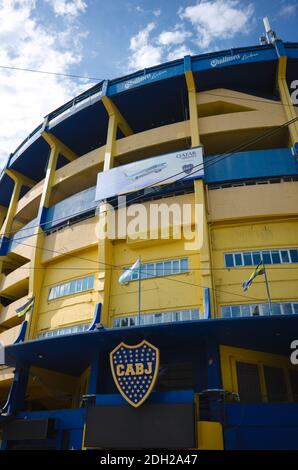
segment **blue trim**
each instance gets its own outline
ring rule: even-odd
[[[4,237],[0,237],[0,256],[6,256],[7,252],[8,253],[10,241],[8,237],[2,236]]]
[[[28,321],[25,320],[21,325],[21,327],[18,335],[13,344],[18,344],[24,342],[26,335],[27,328],[28,324]]]
[[[286,54],[291,62],[288,73],[292,76],[297,65],[298,53],[298,43],[283,43],[278,40],[275,47],[271,45],[240,48],[195,56],[177,60],[108,81],[101,82],[51,113],[47,117],[47,128],[76,152],[79,156],[104,144],[107,125],[107,113],[101,101],[103,91],[108,96],[115,96],[116,103],[122,113],[136,132],[159,126],[163,123],[177,122],[183,119],[179,103],[182,95],[186,96],[186,86],[184,78],[185,67],[193,69],[198,91],[220,86],[233,89],[244,88],[256,94],[261,93],[272,94],[276,75],[277,59],[280,54]],[[44,177],[44,170],[49,149],[48,145],[41,136],[44,122],[33,131],[8,159],[8,167],[16,170],[38,181]],[[11,189],[3,173],[0,177],[0,204],[8,205]],[[142,107],[147,111],[140,121],[140,88],[142,95]],[[156,108],[152,103],[162,102],[160,116],[156,116]],[[100,128],[95,127],[97,122],[101,122]],[[80,133],[73,132],[80,127]],[[138,119],[132,119],[136,114]]]
[[[276,40],[274,44],[278,57],[286,56],[287,54],[287,52],[283,42],[282,41],[278,39],[279,40]]]
[[[226,157],[216,156],[208,156],[204,158],[205,166],[205,173],[204,180],[207,184],[214,183],[224,183],[241,180],[276,177],[290,176],[294,176],[298,175],[298,161],[294,158],[290,148],[282,148],[278,149],[264,150],[255,151],[239,152]]]
[[[223,414],[225,418],[224,425],[224,443],[225,450],[231,450],[235,449],[240,450],[271,450],[298,450],[298,444],[297,438],[298,428],[298,403],[271,403],[245,404],[241,403],[226,403],[223,407]]]
[[[204,288],[203,294],[204,296],[204,319],[210,319],[211,317],[211,310],[210,293],[210,289],[208,288]]]
[[[81,374],[92,363],[99,353],[110,351],[123,340],[128,344],[135,344],[145,338],[160,348],[166,349],[172,346],[185,348],[185,344],[197,346],[207,340],[222,344],[278,354],[289,355],[289,345],[293,338],[293,331],[297,330],[298,315],[278,315],[274,316],[266,316],[235,318],[215,318],[184,322],[123,328],[107,328],[50,338],[37,339],[18,344],[10,345],[5,347],[6,365],[14,367],[19,364],[23,363],[71,374],[76,376]]]
[[[194,390],[174,390],[176,391],[161,392],[157,392],[153,391],[146,401],[146,403],[154,404],[159,403],[170,403],[174,404],[189,403],[193,403],[195,398]],[[126,400],[118,393],[116,394],[104,394],[96,395],[96,405],[102,405],[106,406],[109,405],[118,406],[127,405]]]
[[[12,382],[7,401],[4,407],[0,416],[0,422],[4,420],[9,416],[15,414],[23,408],[24,404],[27,386],[29,374],[29,367],[26,365],[22,365],[21,367],[17,367],[14,374],[14,378]]]
[[[208,363],[207,377],[208,389],[222,389],[221,369],[220,362],[219,347],[217,343],[214,339],[211,338],[206,341],[207,363]]]
[[[92,331],[96,329],[96,325],[99,324],[100,324],[101,318],[102,305],[101,303],[97,303],[95,307],[93,320],[92,321],[87,331]]]

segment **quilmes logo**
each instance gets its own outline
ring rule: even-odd
[[[116,385],[121,394],[129,404],[136,408],[143,404],[150,394],[155,384],[159,367],[159,350],[154,346],[145,340],[133,347],[122,342],[110,353],[110,362],[112,374]]]
[[[218,58],[211,60],[210,65],[213,67],[215,67],[219,65],[223,65],[231,62],[240,61],[246,61],[255,57],[259,55],[258,53],[249,53],[247,54],[243,54],[242,56],[239,54],[235,54],[230,56],[226,56],[219,58]]]
[[[144,82],[158,79],[161,76],[167,73],[167,72],[165,69],[164,71],[160,71],[158,72],[146,74],[135,78],[125,82],[124,87],[126,89],[136,86]]]

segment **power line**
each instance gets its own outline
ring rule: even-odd
[[[230,271],[235,270],[240,268],[242,271],[249,270],[249,271],[255,267],[255,265],[248,266],[227,267],[205,268],[196,268],[188,269],[187,274],[188,272],[205,271],[221,271],[225,270]],[[46,270],[73,270],[75,271],[80,270],[84,270],[89,271],[92,269],[89,267],[84,267],[78,266],[76,267],[47,267]],[[43,267],[34,267],[22,265],[22,266],[10,264],[11,267],[14,268],[12,272],[17,269],[38,270],[46,269]],[[266,270],[273,270],[271,271],[280,270],[298,270],[298,268],[285,266],[281,267],[276,266],[270,267],[272,265],[266,265]],[[117,267],[116,270],[121,271],[127,267],[127,262],[125,265]],[[151,263],[155,261],[149,261],[142,264]],[[100,263],[100,262],[93,260],[94,263]],[[34,245],[25,245],[28,246],[34,247]],[[66,257],[69,254],[65,253]],[[107,266],[112,266],[111,264]],[[180,274],[179,272],[175,274]]]
[[[298,117],[286,122],[274,129],[272,129],[263,134],[235,147],[231,150],[225,152],[221,154],[215,155],[211,157],[209,162],[203,162],[199,164],[194,166],[192,170],[187,176],[183,171],[171,175],[150,185],[145,186],[139,189],[139,191],[148,189],[153,188],[168,180],[180,175],[184,175],[180,178],[176,178],[175,182],[183,180],[203,169],[208,168],[227,158],[232,156],[238,151],[248,147],[253,144],[273,135],[278,132],[283,128],[297,121],[298,121]],[[48,224],[50,222],[44,222],[38,225],[29,227],[25,227],[17,231],[12,231],[7,233],[8,236],[16,234],[20,231],[31,230],[34,228],[41,227]],[[144,198],[143,193],[129,200],[129,204],[137,200]],[[72,218],[78,217],[87,211],[80,211],[80,212],[73,214]],[[115,196],[109,200],[109,204],[117,200],[118,196]],[[54,222],[65,220],[65,217],[61,217],[54,220]],[[13,240],[16,241],[28,238],[28,236],[17,238]],[[106,213],[114,209],[108,209],[105,213]],[[155,194],[155,190],[153,189],[152,194]],[[151,194],[146,193],[146,197]],[[30,236],[35,236],[38,234],[34,234]],[[197,171],[193,171],[195,169]]]
[[[96,82],[98,81],[102,81],[105,79],[102,79],[94,77],[82,76],[73,74],[69,74],[56,72],[45,71],[33,69],[17,67],[0,65],[0,69],[19,71],[27,72],[44,74],[58,76],[72,78],[83,79],[92,81]]]
[[[70,74],[40,70],[35,69],[10,66],[0,65],[0,69],[8,70],[28,72],[35,73],[58,76],[70,78],[83,79],[92,81],[97,82],[103,81],[106,79],[95,77],[83,76],[74,74]],[[207,92],[209,91],[202,91],[197,93],[203,93],[212,96],[217,96],[223,98],[230,98],[240,100],[257,102],[275,105],[291,107],[291,104],[285,104],[271,100],[267,99],[257,98],[250,98],[240,97],[229,95],[224,95],[213,93]]]
[[[257,98],[249,98],[241,97],[230,95],[223,95],[206,91],[202,91],[201,93],[222,98],[229,98],[237,100],[249,101],[262,103],[265,104],[269,104],[276,105],[284,107],[289,107],[296,106],[293,104],[289,104],[278,102],[273,100]]]
[[[282,128],[298,120],[298,117],[286,122],[277,128],[267,132],[258,137],[251,140],[234,148],[233,150],[214,157],[208,166],[208,162],[206,163],[207,167],[217,163],[222,160],[228,157],[233,155],[237,150],[244,148],[269,136],[277,132]],[[59,254],[86,260],[87,261],[94,262],[96,261],[81,257],[80,257],[63,252],[60,252],[56,250],[52,250],[20,242],[20,244],[34,248],[58,253]],[[230,294],[231,295],[240,296],[247,299],[258,300],[262,300],[254,298],[235,293],[222,291],[219,289],[210,287],[211,290],[215,290]],[[175,282],[179,282],[184,284],[191,285],[202,288],[206,288],[206,286],[199,285],[171,279],[167,277],[162,278]],[[189,175],[184,175],[184,172],[180,172],[169,177],[162,180],[155,184],[160,183],[180,174],[183,174],[182,178],[178,179],[177,181],[184,179]],[[111,268],[119,268],[119,266],[109,265],[106,263],[96,262],[100,264],[107,266]],[[130,201],[130,203],[134,200],[136,200],[144,196],[142,195],[137,197]],[[195,168],[205,165],[202,163],[193,167]],[[150,185],[143,188],[146,189],[151,187],[154,185]],[[40,224],[35,227],[40,227]],[[31,230],[34,227],[30,227]],[[27,236],[22,238],[28,238]]]
[[[217,288],[205,286],[193,283],[190,283],[183,281],[175,279],[172,279],[167,276],[158,276],[157,275],[158,279],[162,279],[187,285],[202,288],[210,288],[210,290],[212,290],[240,297],[247,299],[256,300],[263,300],[261,299],[260,299],[244,295],[226,291]],[[123,270],[123,267],[121,267],[116,265],[110,264],[88,259],[85,258],[88,261],[91,261],[105,266],[112,270],[117,271]],[[67,256],[73,257],[77,258],[75,257],[77,256],[69,254],[57,251],[58,250],[53,250],[42,247],[20,243],[23,245],[38,249],[43,251],[43,250],[57,253],[64,254]],[[142,275],[143,273],[144,275],[144,271],[140,270]],[[80,258],[80,259],[84,259],[84,258]]]

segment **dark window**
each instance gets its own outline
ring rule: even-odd
[[[253,264],[256,265],[260,263],[261,261],[261,257],[259,252],[253,252]]]
[[[243,265],[242,261],[242,257],[241,253],[237,253],[233,256],[235,256],[235,262],[236,266],[241,266]]]
[[[262,400],[259,374],[257,365],[237,361],[236,366],[238,385],[238,392],[240,397],[240,401],[248,403],[254,403],[261,402]]]
[[[159,391],[193,389],[193,377],[192,362],[184,362],[182,363],[169,363],[160,365],[158,377],[155,389]]]
[[[271,264],[271,259],[270,252],[268,251],[263,251],[262,254],[263,262],[266,264]]]
[[[251,253],[247,252],[249,253],[244,253],[243,255],[244,261],[244,265],[249,266],[251,266],[253,264],[252,257]]]
[[[291,260],[294,263],[298,263],[298,250],[296,249],[292,249],[294,250],[290,250]]]
[[[232,267],[234,266],[233,255],[231,254],[226,254],[225,257],[225,261],[226,267]]]
[[[290,370],[289,373],[290,377],[290,381],[292,389],[293,399],[296,402],[298,402],[298,370]]]
[[[267,390],[268,402],[283,402],[288,401],[286,384],[284,370],[281,368],[268,366],[264,366],[264,370],[265,380]]]
[[[272,254],[272,258],[273,264],[279,264],[281,263],[280,259],[280,255],[278,251],[272,251],[271,256]]]
[[[282,252],[281,250],[281,254],[282,262],[284,263],[286,263],[290,262],[289,257],[289,255],[287,250],[283,250]]]

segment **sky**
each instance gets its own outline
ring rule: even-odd
[[[79,79],[12,70],[3,67],[15,67],[77,75],[99,79],[111,79],[144,68],[191,54],[198,54],[243,46],[256,45],[263,30],[262,18],[268,15],[273,29],[282,40],[298,42],[297,24],[298,12],[298,0],[264,0],[260,1],[240,0],[32,0],[0,0],[0,169],[4,166],[8,157],[35,127],[43,121],[44,116],[78,94],[95,84],[96,80]]]

